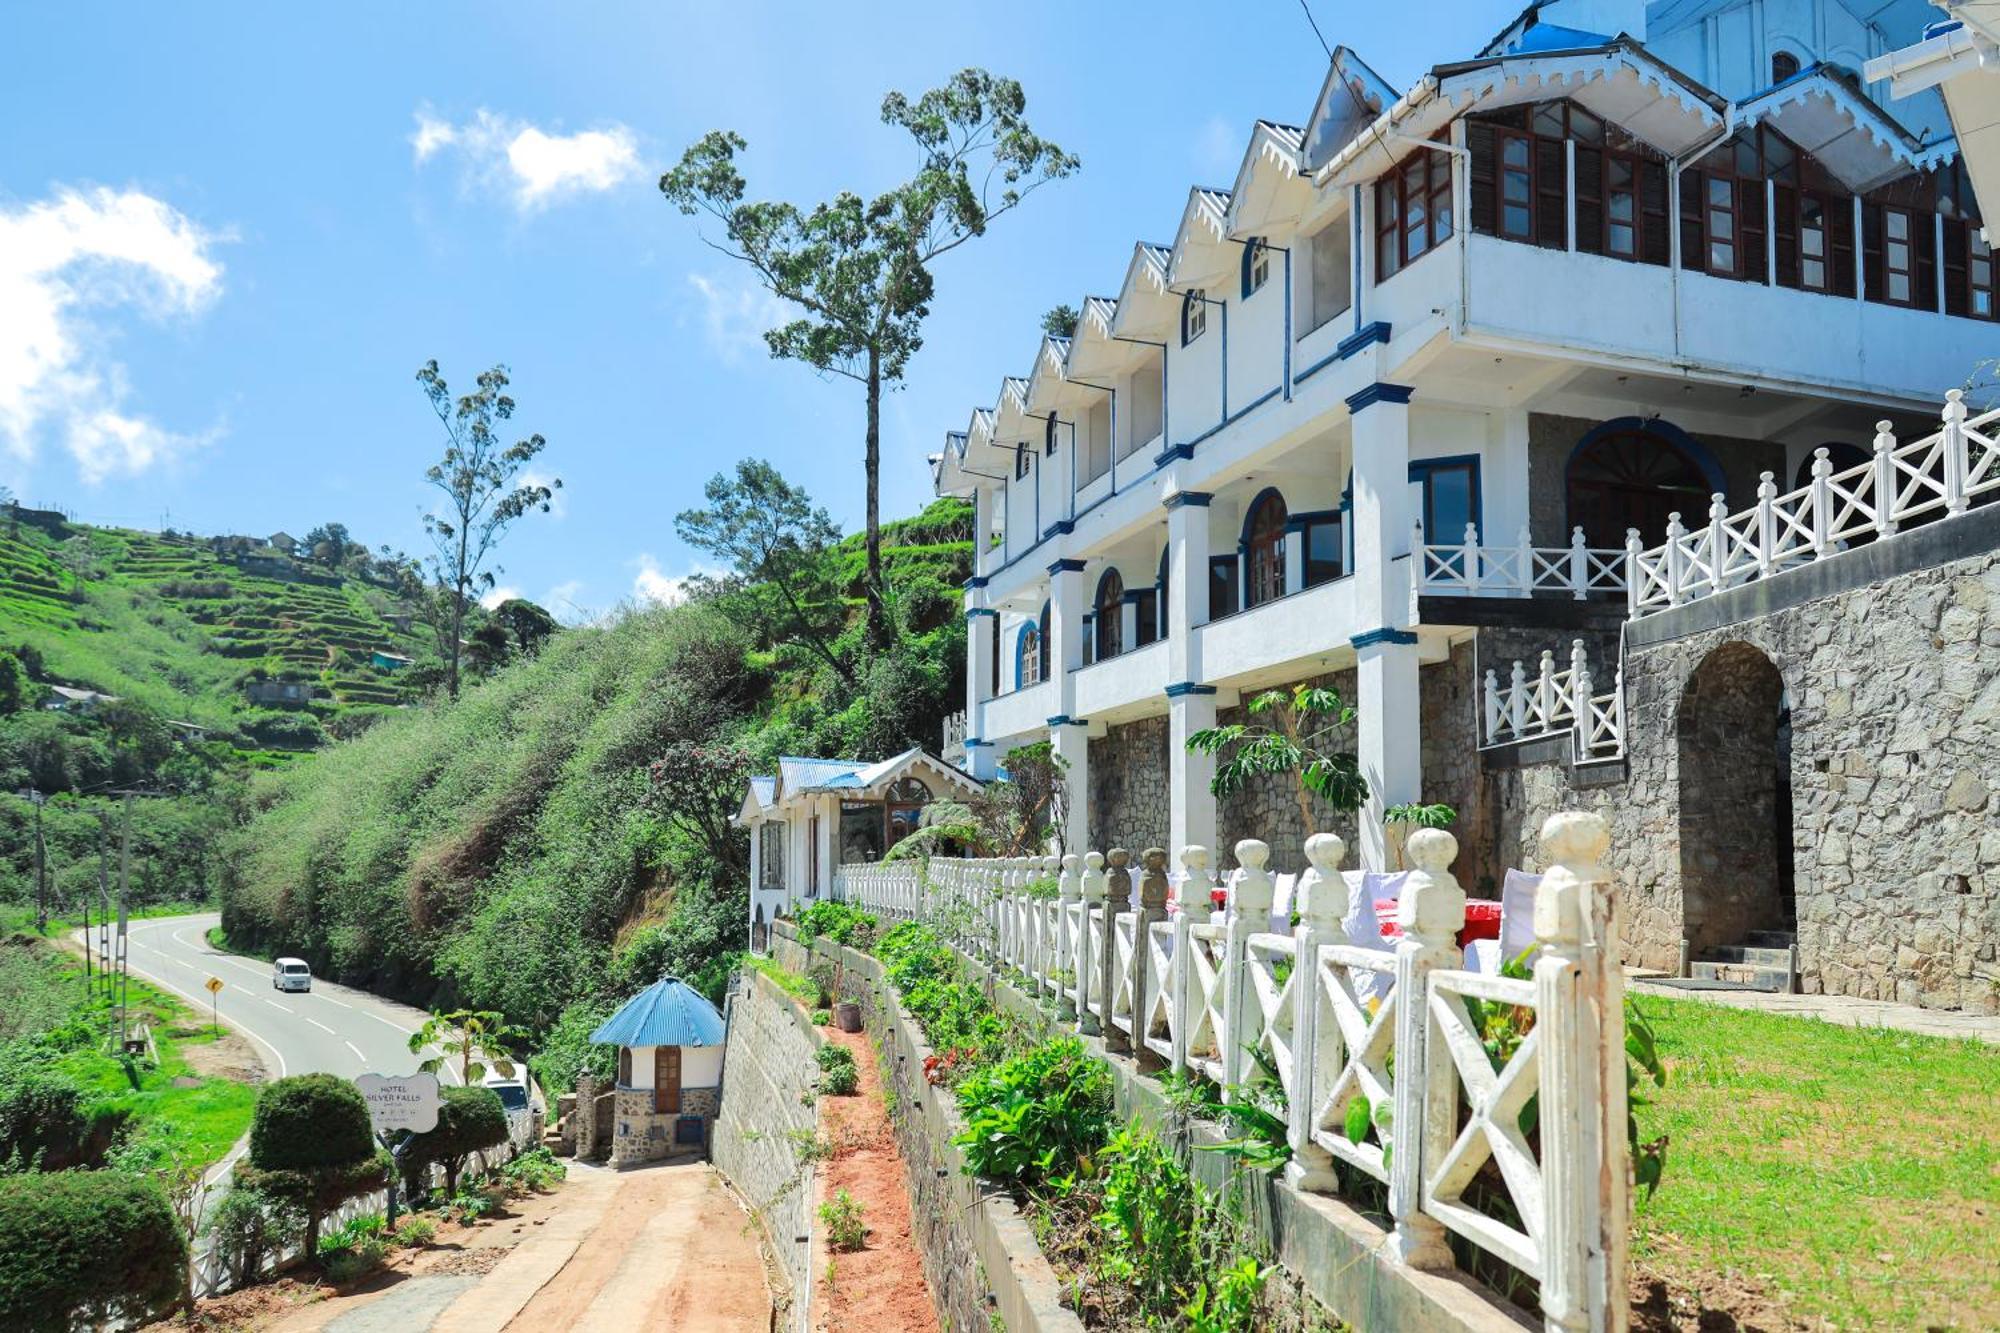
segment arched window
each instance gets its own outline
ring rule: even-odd
[[[1206,324],[1207,301],[1204,289],[1195,289],[1185,294],[1181,316],[1181,342],[1184,347],[1196,340],[1205,332]]]
[[[1282,597],[1286,590],[1285,533],[1287,511],[1283,498],[1275,489],[1267,490],[1254,502],[1246,520],[1244,540],[1247,565],[1246,609]]]
[[[1800,69],[1800,63],[1796,55],[1786,51],[1778,51],[1771,56],[1771,81],[1773,86],[1797,75]]]
[[[1168,610],[1169,584],[1169,549],[1163,546],[1157,572],[1156,583],[1156,593],[1158,628],[1159,635],[1163,638],[1169,633],[1170,626]]]
[[[1569,524],[1583,527],[1588,545],[1600,548],[1623,547],[1628,529],[1637,529],[1648,547],[1662,542],[1669,517],[1678,512],[1685,527],[1704,525],[1712,493],[1724,490],[1719,470],[1705,467],[1695,454],[1698,446],[1673,427],[1632,418],[1600,426],[1584,438],[1570,458],[1565,478]]]
[[[1246,299],[1260,289],[1268,280],[1270,268],[1270,248],[1263,237],[1250,239],[1243,247],[1241,296]]]
[[[1047,681],[1051,673],[1050,603],[1045,600],[1040,610],[1036,624],[1041,651],[1040,656],[1038,681]]]
[[[1043,644],[1038,623],[1031,622],[1022,626],[1017,641],[1016,666],[1016,688],[1023,688],[1038,683],[1043,679],[1042,670]]]
[[[1842,441],[1827,441],[1819,446],[1827,450],[1832,471],[1834,476],[1868,462],[1873,457],[1869,452],[1854,444]],[[1811,484],[1816,450],[1806,452],[1795,472],[1793,483],[1794,488],[1803,488]]]
[[[1124,587],[1121,576],[1116,569],[1108,569],[1100,579],[1094,604],[1096,660],[1103,661],[1123,651],[1123,617],[1122,610]]]
[[[914,777],[905,777],[892,786],[887,799],[888,846],[893,846],[919,827],[923,810],[934,798],[926,783]]]

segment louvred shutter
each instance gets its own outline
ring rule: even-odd
[[[1797,287],[1802,286],[1798,230],[1798,192],[1789,186],[1775,186],[1775,230],[1773,241],[1776,251],[1777,280],[1780,286]]]
[[[1944,279],[1945,313],[1964,317],[1970,313],[1969,271],[1969,230],[1962,221],[1947,218],[1944,223]]]
[[[1705,186],[1703,173],[1697,170],[1688,170],[1681,173],[1679,190],[1681,242],[1681,264],[1684,269],[1703,271],[1706,266],[1706,235],[1703,217],[1703,201]]]
[[[1535,241],[1539,246],[1564,250],[1567,245],[1567,173],[1565,148],[1563,142],[1538,139],[1534,140],[1536,191]]]
[[[1575,153],[1577,250],[1584,253],[1601,254],[1605,252],[1603,185],[1603,157],[1601,151],[1579,146]]]
[[[1643,262],[1664,266],[1670,262],[1671,244],[1669,229],[1667,169],[1664,163],[1649,160],[1639,162],[1639,204],[1641,215],[1641,244],[1640,257]]]
[[[1918,211],[1912,213],[1913,248],[1915,257],[1913,303],[1917,308],[1929,311],[1937,311],[1937,266],[1938,260],[1936,226],[1934,215]]]
[[[1472,231],[1484,235],[1498,235],[1497,214],[1497,147],[1495,133],[1490,125],[1474,121],[1467,123],[1467,144],[1470,155],[1469,189]]]
[[[1855,294],[1855,241],[1852,199],[1837,199],[1830,204],[1828,214],[1829,256],[1833,269],[1831,276],[1831,289],[1837,295],[1852,298]]]

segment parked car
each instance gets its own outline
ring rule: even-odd
[[[278,991],[310,992],[312,985],[312,974],[308,963],[301,959],[293,957],[280,957],[273,964],[272,984]]]
[[[516,1062],[513,1075],[506,1075],[489,1067],[482,1078],[483,1085],[498,1094],[506,1113],[509,1129],[509,1147],[514,1154],[524,1151],[533,1145],[531,1101],[526,1082],[526,1064]]]

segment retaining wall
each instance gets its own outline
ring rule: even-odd
[[[806,1330],[812,1277],[810,1238],[814,1224],[812,1166],[802,1163],[793,1135],[817,1132],[817,1110],[801,1096],[811,1090],[817,1075],[815,1052],[823,1040],[788,997],[760,973],[746,969],[733,996],[720,1111],[713,1125],[712,1162],[753,1207],[768,1251],[789,1286],[790,1303],[778,1326]]]

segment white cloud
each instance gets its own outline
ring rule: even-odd
[[[496,585],[479,598],[480,605],[487,610],[493,610],[505,602],[522,596],[520,587],[512,585]]]
[[[72,455],[84,482],[94,484],[116,474],[136,475],[205,443],[217,430],[190,435],[176,432],[127,410],[128,387],[123,367],[104,353],[115,332],[91,316],[96,311],[125,306],[160,321],[193,318],[214,301],[221,291],[222,268],[210,251],[228,236],[210,232],[162,201],[135,189],[60,189],[51,198],[16,209],[0,205],[0,440],[19,460],[32,461],[44,439],[57,438]]]
[[[760,359],[769,353],[763,334],[796,318],[799,310],[758,284],[740,276],[710,276],[691,272],[686,278],[702,300],[703,327],[709,347],[725,365],[740,365],[747,357]]]
[[[518,476],[517,485],[547,487],[551,490],[548,517],[559,519],[567,516],[566,500],[564,491],[558,488],[557,480],[553,475],[533,469],[526,469]]]
[[[639,603],[664,606],[678,605],[686,600],[688,583],[706,571],[696,570],[684,575],[669,575],[661,569],[656,557],[649,553],[642,553],[631,562],[638,568],[633,582],[632,595]]]
[[[621,124],[569,134],[551,133],[527,122],[481,108],[463,125],[454,125],[424,106],[414,114],[418,125],[410,137],[415,161],[419,166],[451,147],[462,157],[463,181],[467,186],[497,189],[507,193],[518,211],[531,214],[567,196],[610,190],[636,177],[642,170],[635,133]]]

